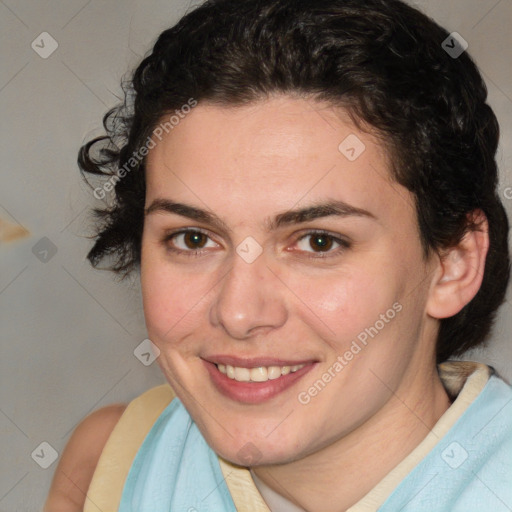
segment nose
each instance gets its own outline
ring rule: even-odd
[[[282,284],[276,276],[268,267],[263,254],[254,262],[248,263],[235,254],[231,268],[221,282],[214,300],[211,304],[210,315],[210,322],[216,327],[220,327],[232,338],[242,340],[267,333],[284,325],[288,316]]]

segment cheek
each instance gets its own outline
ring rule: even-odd
[[[184,332],[196,321],[204,301],[207,290],[199,280],[180,272],[171,269],[171,267],[156,256],[146,252],[141,261],[141,285],[145,320],[150,337],[157,345],[165,342],[169,342],[183,336]]]
[[[297,296],[300,300],[299,304],[305,322],[315,325],[315,329],[322,338],[338,345],[352,339],[368,325],[373,325],[381,313],[385,313],[392,305],[397,295],[396,283],[390,278],[390,274],[385,275],[381,272],[372,272],[365,268],[358,268],[354,266],[324,277],[313,276],[306,280],[303,276],[295,276],[295,284],[291,286]]]

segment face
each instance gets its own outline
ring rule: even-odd
[[[398,389],[418,370],[419,361],[432,360],[433,340],[427,335],[425,307],[429,290],[429,263],[424,259],[411,193],[390,179],[388,159],[381,143],[370,134],[359,131],[344,113],[318,102],[282,96],[236,108],[199,104],[151,150],[147,160],[146,214],[142,242],[141,280],[148,335],[161,352],[158,360],[164,374],[214,450],[227,459],[242,465],[292,462],[333,444],[382,411],[390,399],[389,388]]]

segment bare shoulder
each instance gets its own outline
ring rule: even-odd
[[[114,404],[102,408],[90,414],[77,426],[63,451],[58,465],[55,471],[47,500],[43,512],[82,512],[87,492],[102,451],[111,433],[128,405],[122,404]]]

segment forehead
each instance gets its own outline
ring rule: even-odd
[[[241,217],[243,212],[249,217],[321,201],[327,198],[346,201],[356,207],[369,209],[378,216],[414,215],[410,193],[391,179],[388,154],[381,141],[371,134],[358,130],[346,112],[317,101],[281,96],[239,107],[229,107],[200,103],[167,133],[163,134],[149,154],[147,160],[147,192],[146,205],[156,198],[168,196],[204,208],[212,209],[221,215]]]

